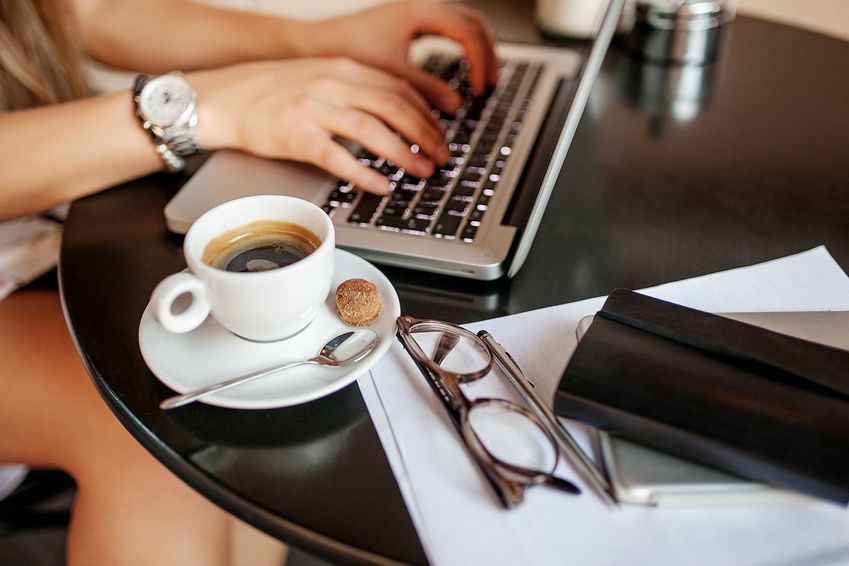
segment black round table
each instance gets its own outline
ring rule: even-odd
[[[840,265],[849,270],[849,45],[837,39],[740,16],[725,31],[718,61],[693,72],[643,61],[618,42],[610,49],[526,265],[513,280],[478,282],[383,267],[398,291],[404,313],[464,323],[602,295],[615,288],[639,288],[766,260],[825,245]],[[318,401],[291,408],[250,411],[228,410],[200,404],[165,413],[157,404],[172,392],[152,375],[141,358],[137,337],[140,318],[155,284],[166,275],[184,268],[180,239],[167,232],[162,209],[184,179],[157,174],[75,202],[67,222],[60,265],[61,290],[70,326],[94,383],[114,413],[146,448],[191,486],[222,507],[280,539],[336,562],[427,562],[424,553],[356,384]],[[488,5],[500,38],[540,42],[524,3],[506,1]]]

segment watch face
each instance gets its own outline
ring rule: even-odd
[[[146,119],[152,123],[161,126],[167,126],[172,124],[194,103],[194,92],[186,80],[180,75],[169,74],[156,77],[144,86],[139,97],[139,109]]]

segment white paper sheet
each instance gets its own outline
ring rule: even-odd
[[[524,503],[516,510],[502,510],[491,488],[476,469],[440,404],[399,345],[395,344],[383,360],[358,382],[429,560],[436,565],[617,565],[628,564],[712,565],[816,565],[849,563],[849,511],[830,503],[778,504],[755,507],[672,508],[660,509],[633,507],[610,509],[585,486],[567,462],[561,462],[558,473],[584,486],[584,494],[575,498],[542,486],[529,489]],[[849,279],[822,246],[810,251],[766,263],[654,287],[643,293],[703,310],[721,312],[849,310]],[[513,315],[468,326],[474,330],[487,328],[513,355],[545,399],[551,399],[560,376],[576,344],[575,329],[580,318],[595,313],[604,302],[604,297]],[[516,398],[503,378],[491,375],[471,389],[474,396],[498,394]],[[576,423],[568,423],[578,440],[592,452],[592,433]]]

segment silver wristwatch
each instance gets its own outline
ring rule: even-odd
[[[142,126],[152,138],[156,151],[162,158],[170,172],[180,172],[185,167],[185,157],[197,153],[196,129],[198,120],[196,104],[197,95],[183,74],[178,72],[174,72],[153,77],[141,74],[136,78],[133,90],[136,111]]]

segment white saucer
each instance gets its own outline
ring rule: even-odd
[[[347,279],[360,278],[373,282],[379,291],[382,302],[381,314],[376,322],[369,327],[378,333],[379,341],[374,351],[359,363],[341,368],[328,368],[311,365],[297,367],[203,398],[202,402],[223,407],[249,409],[264,409],[296,405],[328,395],[348,385],[374,365],[388,349],[395,334],[395,322],[400,313],[398,295],[388,279],[373,265],[353,254],[337,249],[334,280],[327,300],[314,321],[296,336],[275,343],[256,343],[239,338],[225,329],[210,316],[198,329],[185,334],[174,334],[164,329],[154,318],[149,304],[142,317],[139,330],[139,341],[143,358],[154,375],[170,388],[181,393],[265,368],[315,356],[329,339],[351,328],[345,325],[335,313],[335,288]]]

